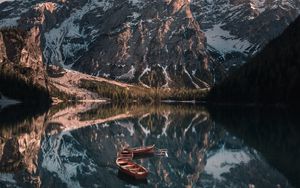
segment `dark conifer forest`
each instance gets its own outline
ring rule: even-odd
[[[240,68],[232,73],[231,75],[221,83],[214,87],[210,93],[209,99],[214,101],[228,103],[234,102],[243,103],[262,103],[266,104],[275,103],[287,103],[291,104],[295,102],[300,103],[300,77],[299,73],[300,69],[300,18],[298,18],[277,38],[273,40],[260,52],[253,58]]]

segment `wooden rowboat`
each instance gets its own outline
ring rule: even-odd
[[[152,146],[139,147],[131,148],[127,148],[122,151],[125,151],[131,152],[135,155],[148,154],[154,153],[155,151],[155,145],[150,145]]]
[[[117,154],[117,158],[122,158],[125,159],[123,158],[133,159],[134,155],[132,152],[126,151],[122,150],[124,151],[122,151]]]
[[[118,166],[120,171],[126,174],[135,178],[136,179],[145,179],[148,175],[148,170],[142,166],[139,165],[128,159],[118,158],[116,160],[117,167]]]
[[[140,147],[130,148],[126,148],[121,151],[117,153],[117,156],[116,163],[119,169],[119,171],[123,173],[133,177],[138,180],[145,180],[148,175],[148,170],[142,166],[131,161],[135,158],[138,158],[144,156],[144,157],[150,155],[163,156],[167,156],[167,150],[165,149],[156,149],[154,144],[150,146]]]

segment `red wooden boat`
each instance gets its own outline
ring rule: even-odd
[[[119,158],[122,158],[125,159],[123,158],[127,159],[125,158],[132,159],[133,159],[134,155],[133,153],[125,150],[122,151],[117,154],[118,159]]]
[[[135,155],[150,154],[154,153],[155,151],[155,145],[150,145],[152,146],[139,147],[131,148],[127,148],[122,151],[125,151],[131,152]]]
[[[148,170],[142,166],[135,163],[129,159],[117,158],[116,161],[117,166],[118,166],[120,171],[126,174],[135,178],[136,179],[145,179],[148,175]]]
[[[144,155],[152,155],[163,156],[167,156],[167,150],[163,149],[158,149],[158,151],[155,147],[155,145],[151,145],[151,146],[140,147],[130,148],[126,148],[119,152],[118,152],[117,156],[116,163],[118,167],[121,172],[133,177],[136,179],[145,179],[148,175],[148,170],[142,166],[133,162],[133,158],[137,156],[140,157]]]

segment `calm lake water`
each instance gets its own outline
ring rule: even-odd
[[[35,107],[19,106],[3,109],[0,114],[0,187],[157,187],[235,187],[239,188],[252,186],[265,188],[272,187],[299,187],[300,169],[299,113],[284,109],[244,107],[205,107],[200,105],[184,104],[162,104],[158,106],[95,104],[87,104],[83,104],[57,106],[47,110],[39,109]],[[154,144],[159,148],[168,149],[168,157],[152,157],[135,160],[151,171],[146,181],[136,181],[118,172],[115,162],[117,151],[127,146],[140,146]]]

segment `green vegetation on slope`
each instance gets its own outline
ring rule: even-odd
[[[31,83],[30,81],[28,82],[24,80],[17,74],[7,74],[7,70],[5,75],[2,73],[6,70],[0,66],[0,90],[3,95],[8,96],[12,98],[20,100],[26,103],[34,103],[47,102],[47,100],[50,104],[50,100],[48,91]]]
[[[207,94],[208,90],[192,89],[181,88],[177,89],[173,88],[146,88],[139,86],[123,87],[115,85],[105,82],[86,80],[82,79],[80,86],[90,91],[98,93],[100,97],[108,98],[115,102],[129,102],[133,101],[146,102],[158,102],[164,100],[179,100],[183,101],[192,100],[202,100]]]

